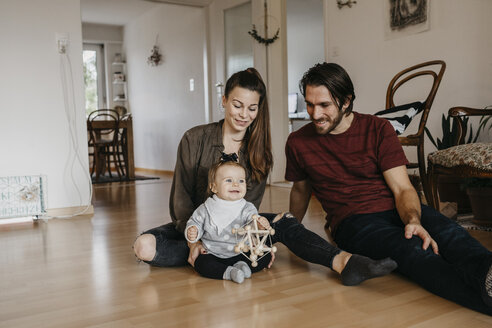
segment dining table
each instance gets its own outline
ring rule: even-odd
[[[126,146],[126,151],[128,155],[125,164],[127,175],[124,179],[135,180],[135,170],[134,155],[133,132],[133,123],[131,114],[124,117],[126,118],[120,120],[118,126],[119,129],[122,130],[122,135],[127,139]],[[114,121],[104,120],[94,120],[91,122],[93,130],[104,129],[109,129],[114,125]],[[90,133],[89,129],[87,133]]]

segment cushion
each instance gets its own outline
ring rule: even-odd
[[[473,143],[469,144],[465,144],[452,147],[443,150],[439,150],[429,154],[428,158],[431,163],[446,167],[463,166],[469,166],[481,170],[492,171],[492,143]]]
[[[422,102],[414,102],[411,103],[393,107],[385,110],[380,111],[375,114],[376,116],[380,116],[388,120],[392,125],[398,135],[402,134],[409,125],[414,116],[415,116],[422,111],[424,107]],[[393,114],[395,113],[400,113],[397,115]]]

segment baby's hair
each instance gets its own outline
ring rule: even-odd
[[[243,165],[242,165],[237,162],[233,161],[219,161],[219,162],[213,165],[210,169],[208,175],[208,183],[207,196],[209,197],[213,195],[214,194],[211,189],[212,185],[215,181],[216,176],[218,169],[227,165],[237,167],[243,169],[246,174],[246,170]]]

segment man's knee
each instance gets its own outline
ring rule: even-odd
[[[151,261],[154,259],[156,252],[156,239],[154,235],[150,234],[143,234],[138,237],[135,242],[133,246],[134,251],[136,256],[141,260],[147,261]]]
[[[294,218],[294,216],[289,212],[283,212],[281,213],[280,213],[274,218],[272,222],[276,222],[283,218]]]

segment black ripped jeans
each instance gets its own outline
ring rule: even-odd
[[[313,232],[307,229],[294,217],[290,213],[286,213],[279,221],[273,222],[277,214],[265,213],[259,213],[269,220],[271,227],[275,229],[275,233],[272,237],[272,243],[279,242],[287,246],[289,250],[302,259],[312,263],[323,265],[332,269],[332,265],[334,257],[339,254],[341,250]],[[184,235],[176,230],[174,224],[170,223],[149,230],[143,233],[155,235],[156,241],[156,253],[153,261],[144,261],[150,265],[164,267],[183,266],[188,264],[187,259],[189,254],[189,250]]]

